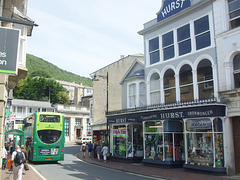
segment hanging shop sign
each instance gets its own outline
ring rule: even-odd
[[[226,106],[224,105],[210,105],[206,106],[203,106],[179,108],[164,110],[159,109],[159,110],[141,112],[137,113],[132,113],[121,115],[109,115],[107,118],[108,123],[113,123],[118,124],[136,122],[146,121],[153,120],[163,120],[190,118],[212,117],[221,117],[225,116],[226,112]]]
[[[0,73],[13,74],[17,74],[17,61],[19,45],[19,30],[10,29],[4,28],[0,28]]]
[[[177,13],[190,6],[191,5],[191,1],[189,0],[162,0],[161,7],[160,11],[157,14],[157,20],[158,22],[163,20],[164,19],[165,19]]]

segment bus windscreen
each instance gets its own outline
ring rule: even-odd
[[[60,116],[58,115],[40,115],[40,122],[60,122]]]
[[[53,130],[40,130],[37,132],[39,137],[42,142],[49,144],[55,143],[60,137],[62,132],[61,131]]]

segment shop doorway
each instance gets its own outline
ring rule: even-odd
[[[234,117],[233,119],[232,117],[233,128],[233,132],[234,144],[235,160],[235,165],[236,173],[239,174],[240,172],[240,117]]]

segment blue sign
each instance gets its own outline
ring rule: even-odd
[[[190,6],[191,4],[190,0],[161,0],[164,1],[164,4],[163,4],[161,9],[157,15],[157,20],[158,22],[163,20],[164,19],[165,19],[177,13]]]

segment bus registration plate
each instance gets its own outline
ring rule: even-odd
[[[50,149],[40,149],[40,154],[43,155],[49,155],[51,151]]]
[[[58,153],[58,149],[40,149],[40,154],[43,155],[51,155],[49,154],[53,155],[57,155]]]

